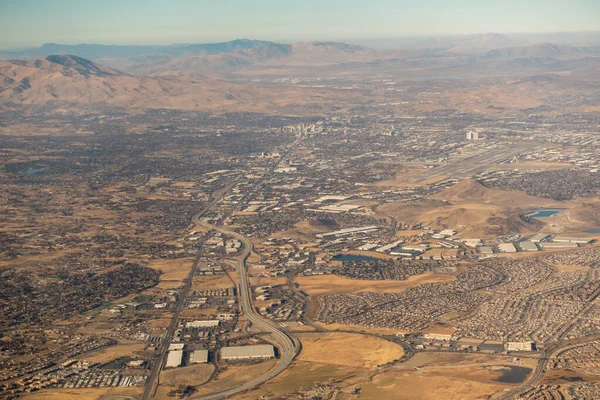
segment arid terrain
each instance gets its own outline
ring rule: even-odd
[[[443,399],[600,399],[600,246],[600,40],[556,35],[551,43],[536,36],[485,34],[401,41],[383,49],[360,44],[318,41],[289,43],[242,39],[222,43],[122,46],[52,44],[0,53],[0,399]]]

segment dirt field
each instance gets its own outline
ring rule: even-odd
[[[199,387],[196,393],[201,394],[209,393],[223,390],[237,386],[253,378],[261,375],[265,373],[275,366],[278,360],[271,360],[252,365],[230,365],[220,372],[215,379],[206,385]]]
[[[117,359],[117,358],[131,355],[135,352],[144,350],[145,344],[124,344],[122,345],[118,345],[99,350],[95,352],[88,354],[81,358],[87,361],[105,363]]]
[[[290,393],[300,389],[312,386],[318,383],[326,383],[332,381],[342,381],[346,384],[355,380],[362,379],[366,379],[369,372],[368,370],[345,366],[305,362],[303,361],[296,361],[281,374],[254,391],[234,397],[232,398],[236,400],[255,400],[266,394],[272,395]]]
[[[352,293],[364,291],[397,293],[402,292],[407,288],[414,287],[427,283],[436,282],[443,282],[456,279],[455,275],[447,274],[424,273],[419,275],[414,275],[403,281],[381,280],[358,280],[346,278],[335,275],[301,276],[296,278],[294,281],[300,285],[300,289],[312,296],[317,296],[332,293]]]
[[[148,264],[149,267],[163,272],[160,277],[160,281],[181,281],[187,277],[192,266],[194,259],[192,258],[181,258],[183,259],[168,260],[164,259],[154,261]]]
[[[371,369],[402,357],[404,352],[401,346],[376,337],[356,334],[337,332],[327,332],[329,333],[299,334],[298,336],[302,343],[303,347],[299,357],[301,361],[316,363],[321,363]]]
[[[197,364],[184,367],[172,369],[168,369],[161,372],[160,377],[161,385],[170,386],[174,388],[179,384],[195,386],[200,385],[207,381],[214,370],[214,366],[211,364]]]
[[[190,290],[212,289],[221,288],[226,288],[233,287],[234,285],[226,274],[219,275],[207,276],[202,276],[194,277],[192,285]]]
[[[507,366],[519,366],[509,361],[508,357],[443,353],[418,353],[408,361],[393,367],[380,374],[376,375],[372,380],[359,385],[362,393],[356,398],[371,399],[415,399],[438,400],[487,399],[490,395],[513,385],[495,381],[501,376],[501,368]],[[536,360],[524,360],[522,366],[531,368],[535,365]]]
[[[120,400],[133,397],[138,398],[143,393],[143,388],[139,388],[101,388],[79,389],[56,389],[42,390],[29,394],[25,393],[21,398],[31,400],[103,400],[105,399]]]

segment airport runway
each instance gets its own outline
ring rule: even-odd
[[[425,170],[419,174],[419,182],[425,181],[436,177],[467,178],[485,171],[505,160],[509,160],[517,154],[523,151],[523,148],[514,146],[504,147],[481,152],[470,156],[462,157],[457,157],[430,169]]]

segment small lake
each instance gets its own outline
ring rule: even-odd
[[[43,168],[37,167],[33,167],[26,170],[25,173],[31,175],[36,174],[40,174],[45,172],[45,169]]]
[[[501,369],[502,375],[495,381],[506,383],[513,383],[515,384],[523,382],[532,371],[530,368],[515,366],[503,366],[502,371]]]
[[[526,217],[531,218],[537,218],[550,217],[559,213],[565,209],[540,209],[540,210],[532,212],[532,213],[526,215]]]
[[[584,231],[587,233],[594,234],[600,234],[600,228],[596,229],[588,230]]]
[[[360,255],[344,254],[339,254],[333,257],[335,260],[342,261],[377,261],[377,259],[372,257]]]

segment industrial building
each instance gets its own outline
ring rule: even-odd
[[[502,243],[497,246],[499,251],[503,253],[512,253],[517,252],[517,250],[513,243]]]
[[[492,247],[486,246],[482,246],[481,248],[480,246],[478,250],[480,254],[493,254],[494,252]]]
[[[182,350],[171,350],[173,351],[169,351],[167,358],[166,364],[166,368],[172,368],[180,366],[182,364],[183,352]]]
[[[551,236],[547,234],[539,233],[531,237],[530,241],[534,243],[540,243],[548,240]]]
[[[506,350],[511,351],[532,351],[533,349],[533,342],[529,341],[525,341],[523,342],[507,342],[506,345]]]
[[[557,249],[574,248],[578,248],[578,244],[576,243],[564,242],[544,242],[546,243],[541,243],[542,249]]]
[[[594,240],[593,239],[587,238],[567,237],[561,237],[555,236],[552,241],[554,242],[561,243],[569,243],[586,244],[590,243]]]
[[[358,227],[342,229],[337,231],[328,232],[328,233],[317,234],[316,237],[320,238],[339,237],[349,236],[354,234],[363,233],[367,233],[375,231],[379,229],[377,226],[366,226],[364,227]]]
[[[226,360],[239,360],[258,359],[273,358],[275,357],[274,348],[272,345],[263,344],[261,345],[239,346],[225,347],[221,348],[221,359]]]
[[[524,251],[528,252],[529,251],[539,251],[539,249],[535,243],[531,241],[526,241],[519,243],[520,248]]]
[[[219,326],[220,321],[218,320],[198,320],[194,321],[191,321],[186,323],[186,327],[191,328],[202,328],[215,327]]]
[[[190,363],[208,363],[208,350],[196,350],[190,354]]]

